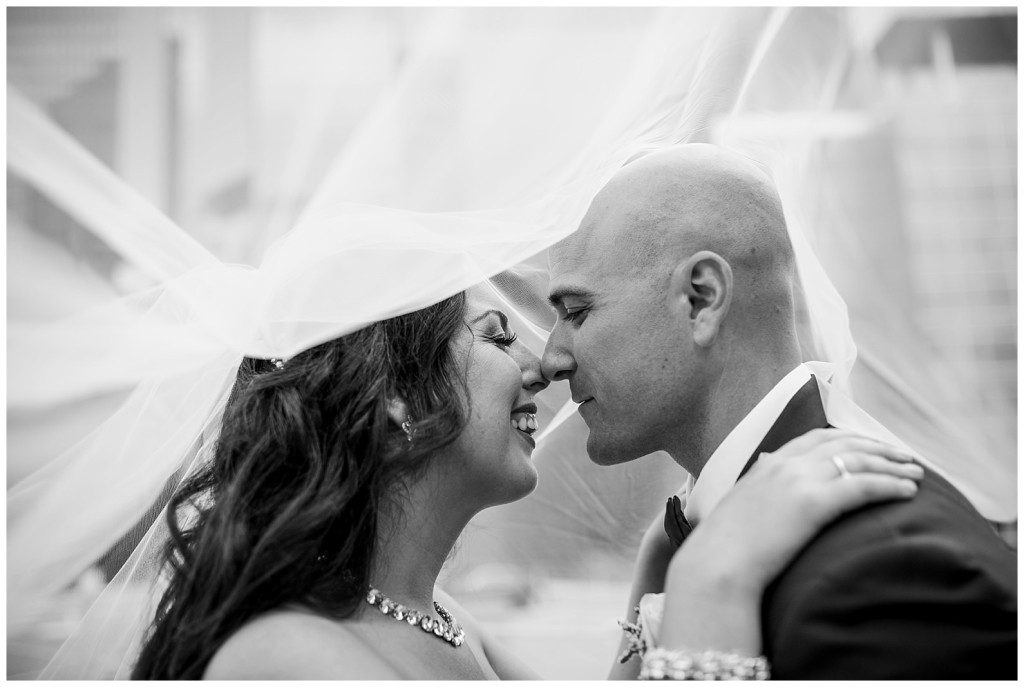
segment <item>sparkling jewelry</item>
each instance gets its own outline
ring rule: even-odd
[[[683,650],[670,650],[659,647],[648,650],[643,657],[639,679],[644,680],[766,680],[770,678],[770,666],[765,656],[754,657],[744,656],[736,653],[707,650],[699,652]]]
[[[284,369],[284,360],[280,358],[271,358],[270,361],[277,369]]]
[[[841,478],[847,478],[851,477],[851,474],[847,468],[845,462],[842,457],[838,454],[832,456],[832,461],[836,466],[839,471]]]
[[[383,595],[380,591],[371,586],[366,597],[366,602],[375,607],[382,613],[400,621],[404,620],[411,626],[419,626],[421,630],[432,634],[458,648],[465,642],[465,635],[463,629],[451,614],[439,602],[433,601],[435,610],[440,617],[440,621],[428,615],[396,603]]]
[[[642,657],[646,651],[647,647],[642,635],[643,630],[640,618],[640,610],[638,605],[633,608],[637,618],[636,623],[621,620],[617,621],[620,627],[626,635],[626,647],[622,654],[618,657],[618,663],[623,664],[635,655]]]
[[[411,418],[407,418],[406,420],[402,422],[401,427],[405,433],[409,442],[413,442],[413,435],[414,431]]]

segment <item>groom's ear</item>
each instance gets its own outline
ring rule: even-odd
[[[716,338],[730,306],[733,289],[733,275],[729,263],[719,255],[710,251],[698,251],[677,265],[670,279],[670,286],[673,298],[687,309],[694,341],[698,346],[705,347],[710,346]]]

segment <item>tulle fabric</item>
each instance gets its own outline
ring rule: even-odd
[[[427,13],[402,76],[347,144],[301,214],[276,220],[255,243],[266,248],[248,264],[226,262],[198,243],[94,159],[15,91],[8,89],[8,171],[41,191],[117,252],[132,277],[119,284],[80,288],[85,280],[38,295],[51,309],[11,307],[8,325],[8,409],[42,426],[89,404],[89,420],[73,426],[71,443],[9,454],[8,525],[8,633],[29,627],[98,559],[119,548],[132,550],[123,567],[49,662],[41,677],[126,677],[152,608],[166,532],[162,508],[172,490],[211,452],[223,406],[242,355],[283,358],[372,322],[423,307],[485,280],[507,304],[514,329],[539,356],[553,315],[546,304],[546,249],[576,229],[593,195],[627,160],[648,150],[683,142],[712,141],[750,155],[768,167],[780,187],[799,263],[800,336],[805,358],[834,364],[830,387],[845,393],[870,387],[880,409],[908,401],[914,412],[878,418],[951,477],[986,516],[999,520],[1014,517],[1014,495],[1007,492],[1006,467],[956,432],[900,376],[906,361],[881,350],[858,358],[845,304],[814,255],[812,243],[828,240],[829,211],[816,202],[815,189],[828,168],[822,150],[835,132],[835,97],[857,43],[840,9],[738,9],[616,10],[624,20],[608,40],[578,38],[570,30],[579,10],[529,10],[529,45],[515,31],[501,44],[481,43],[476,27],[518,10],[440,10]],[[538,491],[526,501],[485,512],[470,526],[462,547],[467,558],[532,560],[540,572],[572,577],[625,577],[641,531],[686,475],[664,455],[615,468],[597,468],[585,457],[585,427],[561,384],[539,397]],[[45,249],[24,241],[11,250],[39,257],[38,270],[9,272],[9,293],[62,282],[67,275]],[[862,422],[875,433],[879,423],[865,413]]]

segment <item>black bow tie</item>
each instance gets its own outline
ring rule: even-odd
[[[681,502],[678,496],[674,495],[668,499],[666,506],[666,512],[664,524],[665,530],[669,538],[676,546],[681,546],[686,537],[691,533],[693,528],[684,516],[682,509]]]

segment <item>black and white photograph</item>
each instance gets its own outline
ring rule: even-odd
[[[1018,680],[1017,6],[415,6],[7,6],[7,384],[7,680]]]

